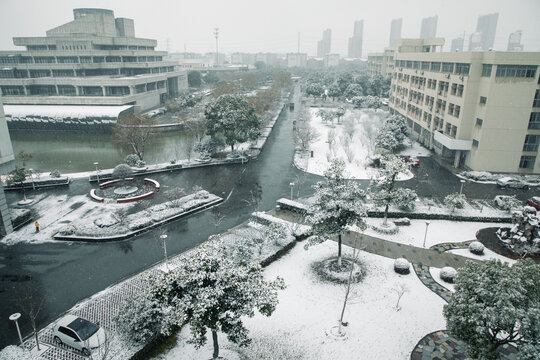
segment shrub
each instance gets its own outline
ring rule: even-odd
[[[127,178],[131,176],[133,172],[130,166],[126,164],[118,164],[114,169],[112,174],[113,178],[119,179],[123,179]]]
[[[466,196],[463,194],[454,193],[454,194],[447,195],[444,199],[444,204],[445,202],[446,206],[452,209],[452,213],[455,209],[462,209],[465,207],[466,201]]]
[[[481,242],[477,241],[474,241],[468,245],[470,246],[468,247],[470,252],[477,255],[483,255],[484,253],[484,246]]]
[[[57,169],[53,169],[55,170],[51,171],[50,176],[52,178],[60,178],[61,176],[61,174],[59,170]]]
[[[395,223],[390,221],[389,221],[385,224],[380,223],[382,224],[371,225],[371,228],[375,231],[382,234],[392,235],[398,233],[399,229]]]
[[[140,160],[138,160],[136,164],[137,169],[138,168],[142,168],[146,166],[146,163],[144,161]]]
[[[453,268],[451,267],[443,267],[440,272],[440,278],[444,281],[448,283],[453,283],[457,275],[457,271]]]
[[[125,163],[130,166],[133,167],[137,166],[138,161],[140,161],[140,159],[138,155],[134,154],[128,154],[125,159]]]
[[[399,258],[394,261],[394,271],[399,274],[409,274],[410,272],[410,265],[409,261],[404,258]]]

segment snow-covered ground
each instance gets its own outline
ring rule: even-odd
[[[485,248],[483,255],[477,255],[470,252],[469,249],[452,249],[447,252],[479,260],[499,260],[502,262],[506,262],[510,265],[515,264],[516,260],[511,259],[502,255],[496,253],[489,249]]]
[[[444,287],[452,292],[455,292],[455,286],[453,283],[449,283],[442,280],[440,277],[441,268],[431,267],[430,266],[429,270],[432,277],[437,283]]]

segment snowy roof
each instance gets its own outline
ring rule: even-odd
[[[86,118],[117,118],[120,113],[133,107],[133,105],[109,106],[87,106],[65,105],[4,105],[4,112],[7,117],[17,118],[36,117],[65,118],[73,118],[77,119]]]

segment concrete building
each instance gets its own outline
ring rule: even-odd
[[[459,37],[451,40],[451,52],[455,52],[464,51],[464,39],[463,37]]]
[[[297,67],[301,68],[305,68],[307,65],[307,54],[305,53],[288,53],[287,56],[287,67],[290,68]]]
[[[6,104],[57,105],[135,105],[142,110],[151,109],[164,103],[166,99],[177,96],[180,90],[187,88],[187,73],[177,67],[177,63],[163,59],[168,53],[154,50],[157,44],[156,40],[135,37],[134,20],[125,18],[115,18],[113,11],[102,9],[73,9],[74,20],[47,31],[45,37],[14,37],[14,45],[26,47],[25,51],[0,51],[0,90]]]
[[[431,38],[435,38],[436,37],[437,25],[438,18],[436,14],[435,16],[422,19],[420,35],[420,38],[425,39]]]
[[[482,44],[482,34],[479,32],[475,32],[470,35],[469,40],[469,51],[483,51]]]
[[[340,59],[340,55],[338,54],[326,54],[323,59],[324,67],[326,68],[335,67],[339,66]]]
[[[540,174],[540,161],[537,156],[540,143],[540,90],[539,79],[540,53],[486,52],[439,52],[439,45],[445,39],[430,39],[426,42],[439,40],[438,44],[422,44],[428,48],[436,51],[403,51],[395,53],[395,70],[392,77],[391,94],[389,103],[390,111],[404,116],[413,136],[427,148],[432,149],[458,167],[481,171],[531,173]],[[418,39],[401,39],[397,46],[405,50],[418,49]]]
[[[521,43],[522,33],[521,29],[510,34],[508,42],[507,51],[523,51],[524,49],[523,45]]]
[[[324,55],[329,54],[331,51],[331,29],[327,29],[323,31],[323,33],[322,40],[318,41],[317,46],[317,57],[324,57]]]
[[[384,52],[378,53],[369,53],[367,65],[369,74],[374,75],[378,74],[384,76],[390,76],[394,70],[394,56],[395,50],[391,48],[385,48]]]
[[[14,167],[14,156],[9,133],[4,115],[3,108],[2,99],[0,95],[0,174],[8,174]],[[0,236],[3,236],[13,231],[11,220],[11,216],[6,201],[2,183],[0,181]]]
[[[355,21],[354,25],[354,29],[353,36],[349,38],[348,47],[348,58],[362,58],[363,28],[363,20],[359,21]]]
[[[477,24],[476,32],[480,34],[480,46],[481,50],[486,51],[493,49],[496,30],[498,18],[499,13],[493,13],[479,16]],[[474,48],[469,48],[469,50],[474,50]]]
[[[402,18],[398,18],[400,19],[394,19],[391,21],[391,25],[389,43],[389,48],[394,49],[395,49],[397,42],[397,40],[401,38],[402,22]]]

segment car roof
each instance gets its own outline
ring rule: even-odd
[[[533,196],[531,199],[536,202],[540,202],[540,197],[536,196]]]
[[[72,322],[78,318],[77,316],[69,314],[68,314],[63,317],[57,322],[58,325],[66,327]]]
[[[515,178],[509,177],[503,177],[498,180],[503,181],[507,181],[516,180]]]

